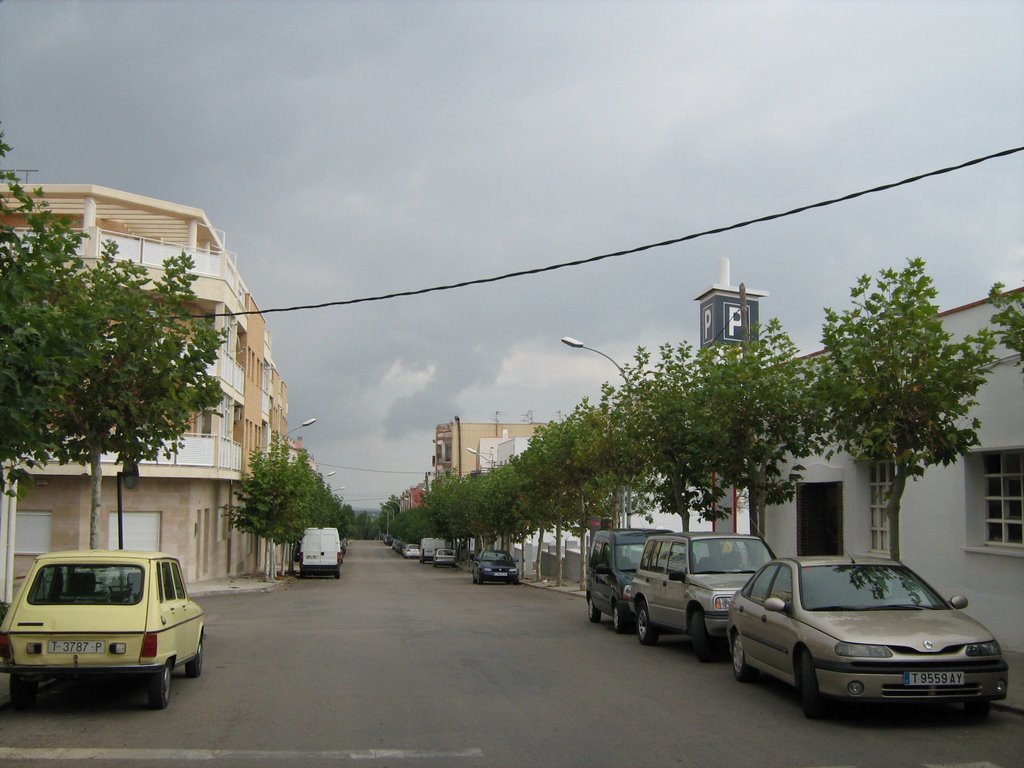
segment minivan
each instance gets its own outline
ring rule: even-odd
[[[586,570],[586,595],[589,620],[593,623],[600,623],[602,614],[610,615],[615,633],[627,633],[633,625],[634,617],[631,602],[623,600],[623,590],[630,582],[636,572],[645,543],[651,535],[670,532],[662,529],[629,529],[605,529],[594,532]]]
[[[304,578],[308,575],[333,575],[335,579],[340,579],[340,574],[343,557],[340,537],[337,528],[306,528],[299,549],[295,557],[299,565],[300,578]]]

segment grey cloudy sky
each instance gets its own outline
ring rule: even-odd
[[[7,167],[40,169],[31,182],[93,183],[202,208],[238,255],[241,273],[262,309],[358,298],[501,274],[657,242],[853,192],[1024,144],[1024,2],[995,0],[850,2],[583,2],[418,2],[7,0],[0,3],[0,124],[12,149]],[[434,426],[458,415],[465,421],[553,419],[618,375],[606,359],[558,344],[568,334],[625,362],[637,347],[698,340],[697,296],[717,279],[720,256],[731,260],[733,282],[768,291],[761,318],[778,317],[802,350],[816,350],[825,307],[845,308],[856,277],[923,257],[946,309],[983,298],[994,282],[1024,285],[1024,154],[780,221],[546,275],[385,302],[270,315],[275,360],[289,384],[292,426],[313,415],[319,422],[303,431],[307,445],[353,506],[373,508],[429,471]]]

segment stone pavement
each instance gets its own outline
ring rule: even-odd
[[[280,577],[274,582],[268,582],[259,577],[241,577],[217,579],[193,583],[188,586],[189,595],[198,600],[205,596],[261,592],[265,592],[292,584],[297,579],[290,577]],[[1024,715],[1024,653],[1004,651],[1004,655],[1009,665],[1009,688],[1007,697],[1004,701],[993,702],[993,708]],[[537,582],[527,580],[522,583],[530,587],[547,589],[582,598],[586,595],[579,588],[578,582],[566,581],[561,587],[547,581]],[[0,710],[9,706],[9,675],[0,674]]]

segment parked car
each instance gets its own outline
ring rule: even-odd
[[[589,621],[599,624],[602,614],[611,615],[613,630],[618,633],[628,632],[632,627],[635,619],[631,602],[623,599],[623,590],[631,581],[636,572],[647,539],[652,535],[670,532],[662,529],[609,529],[594,532],[586,573],[586,595]]]
[[[0,672],[10,675],[10,699],[15,710],[35,706],[39,683],[95,675],[137,675],[146,678],[148,703],[151,709],[164,709],[168,704],[172,670],[183,665],[187,677],[200,677],[203,665],[204,611],[188,597],[178,560],[164,553],[92,550],[50,553],[37,557],[0,627]]]
[[[987,716],[992,701],[1007,697],[1007,665],[991,632],[961,611],[968,600],[958,595],[945,600],[918,575],[897,561],[870,558],[800,557],[775,560],[762,567],[731,603],[729,634],[735,678],[750,683],[762,671],[799,689],[804,713],[809,719],[825,716],[829,699],[871,702],[961,702],[967,714]]]
[[[681,632],[689,635],[695,655],[702,663],[715,659],[714,638],[726,638],[732,596],[756,570],[775,556],[766,543],[757,536],[711,532],[684,532],[652,535],[646,542],[637,571],[631,583],[624,588],[624,598],[634,602],[637,638],[644,645],[656,644],[661,632]]]
[[[456,554],[454,549],[446,548],[440,548],[435,550],[433,560],[433,567],[456,567]]]
[[[497,581],[515,584],[520,584],[520,576],[517,564],[511,554],[506,551],[494,550],[484,550],[473,558],[471,565],[471,572],[474,584],[483,584],[487,581]]]
[[[299,573],[301,579],[311,575],[325,575],[340,579],[344,554],[339,534],[337,528],[307,528],[294,557],[299,566]]]
[[[406,544],[403,549],[402,553],[403,557],[407,559],[414,558],[418,559],[420,556],[420,547],[416,544]]]

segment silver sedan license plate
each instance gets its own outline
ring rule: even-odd
[[[926,686],[941,687],[952,686],[962,686],[964,683],[964,671],[940,671],[938,672],[904,672],[904,686]]]
[[[104,641],[94,640],[50,640],[48,646],[49,653],[62,654],[85,654],[102,653],[105,649],[105,645]]]

